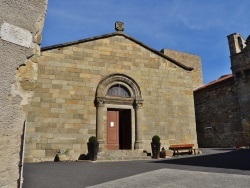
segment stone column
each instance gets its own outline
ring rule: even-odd
[[[104,101],[99,99],[98,99],[96,103],[96,109],[97,113],[96,114],[96,134],[97,140],[99,144],[99,151],[100,153],[103,149],[104,139],[103,141],[104,128],[103,121],[104,123],[103,117]]]
[[[134,149],[136,150],[143,149],[142,144],[143,144],[142,139],[142,127],[141,129],[142,125],[142,102],[140,101],[141,102],[136,102],[135,107],[135,138]]]

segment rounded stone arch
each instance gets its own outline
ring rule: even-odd
[[[126,75],[117,73],[118,74],[111,74],[103,78],[99,83],[97,87],[96,93],[96,97],[97,101],[99,99],[105,100],[108,89],[113,86],[117,84],[120,84],[124,86],[130,91],[131,97],[132,98],[134,99],[134,103],[141,102],[142,102],[142,97],[140,88],[136,81],[130,77]]]
[[[142,139],[141,135],[142,129],[141,131],[142,117],[142,107],[143,101],[141,91],[139,86],[135,80],[128,76],[123,74],[118,73],[114,74],[111,74],[103,78],[99,83],[96,90],[95,102],[96,108],[96,133],[97,139],[100,145],[100,151],[102,151],[102,144],[105,144],[104,141],[103,135],[104,131],[104,126],[103,122],[104,122],[103,116],[104,118],[104,110],[106,107],[107,109],[106,104],[113,104],[132,105],[135,111],[135,138],[134,149],[142,149]],[[131,96],[127,97],[115,97],[107,95],[107,91],[113,86],[119,84],[125,87],[129,90]]]

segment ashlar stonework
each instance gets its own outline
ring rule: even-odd
[[[113,33],[77,41],[43,48],[39,61],[38,78],[34,95],[28,115],[25,158],[25,162],[53,161],[59,149],[68,149],[72,160],[76,160],[82,154],[87,154],[87,141],[90,136],[96,135],[100,146],[100,151],[104,152],[111,149],[120,150],[126,149],[131,150],[145,150],[151,153],[150,144],[153,135],[160,135],[162,144],[166,147],[171,144],[186,143],[193,143],[197,146],[196,127],[194,110],[193,93],[192,68],[181,61],[176,60],[142,43],[120,31]]]
[[[160,52],[162,52],[169,57],[170,57],[182,63],[187,66],[193,67],[194,68],[192,72],[191,71],[193,85],[193,89],[196,89],[202,86],[203,84],[202,68],[201,64],[201,60],[199,56],[191,54],[176,51],[174,50],[164,49]]]

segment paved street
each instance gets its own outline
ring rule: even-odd
[[[101,184],[90,187],[93,188],[107,188],[120,187],[124,188],[131,187],[144,187],[142,188],[149,187],[160,188],[164,187],[169,188],[169,187],[174,188],[178,188],[187,187],[192,188],[215,187],[237,188],[242,187],[249,188],[250,184],[250,177],[245,175],[237,175],[217,173],[202,172],[182,170],[170,169],[162,169],[144,173],[129,177],[116,180]]]
[[[76,188],[93,186],[91,187],[170,187],[174,188],[187,187],[250,187],[250,165],[249,161],[250,157],[250,149],[239,150],[227,149],[200,149],[203,151],[203,155],[190,156],[182,156],[169,159],[134,161],[112,162],[97,162],[93,163],[87,162],[66,162],[62,163],[56,162],[47,162],[41,163],[25,164],[24,169],[24,187],[27,188],[57,188],[55,187],[66,188],[71,187]]]

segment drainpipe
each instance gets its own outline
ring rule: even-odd
[[[22,188],[24,179],[23,178],[23,174],[24,158],[25,143],[26,131],[26,120],[25,120],[23,129],[23,133],[21,146],[21,156],[20,156],[21,158],[19,166],[21,168],[20,171],[19,184],[19,188]]]

